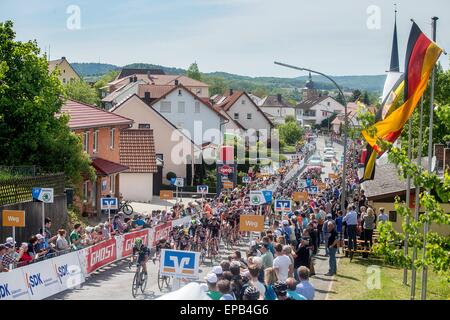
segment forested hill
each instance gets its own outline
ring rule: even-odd
[[[302,88],[309,77],[304,76],[293,78],[265,77],[254,77],[244,76],[223,72],[211,72],[203,74],[208,78],[216,78],[223,79],[229,86],[244,89],[259,87],[265,87],[271,91],[281,88]],[[361,76],[334,76],[333,78],[344,88],[348,90],[355,89],[372,92],[382,92],[386,75],[363,75]],[[117,70],[123,67],[110,64],[98,63],[72,63],[72,65],[80,75],[91,80],[98,78],[112,70]],[[124,67],[137,68],[157,68],[161,69],[167,74],[186,74],[185,69],[142,63],[133,63]],[[332,90],[335,88],[327,80],[319,76],[313,76],[313,81],[317,83],[317,89]]]

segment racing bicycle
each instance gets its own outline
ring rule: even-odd
[[[134,298],[136,298],[139,288],[143,294],[145,290],[147,285],[148,275],[141,271],[142,266],[138,263],[137,267],[134,278],[133,277],[132,290],[132,294]]]

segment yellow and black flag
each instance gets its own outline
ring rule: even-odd
[[[383,151],[377,144],[377,138],[391,143],[395,142],[400,135],[405,124],[409,119],[423,94],[426,88],[431,73],[438,59],[442,52],[442,50],[422,32],[415,22],[413,24],[409,38],[405,62],[405,67],[404,82],[396,89],[397,93],[403,86],[404,94],[404,102],[401,106],[394,110],[389,110],[390,112],[384,119],[375,123],[376,135],[373,137],[368,134],[367,130],[363,130],[362,134],[367,142],[373,149],[376,153],[382,153]],[[369,179],[371,175],[365,175]]]

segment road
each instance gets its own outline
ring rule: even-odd
[[[134,275],[134,267],[130,270],[128,267],[128,260],[126,259],[100,269],[89,276],[86,282],[79,288],[65,291],[48,299],[55,300],[134,300],[131,293],[131,286]],[[320,300],[325,299],[329,289],[329,283],[333,280],[322,276],[328,271],[328,265],[327,260],[320,251],[316,259],[316,275],[310,279],[317,289],[316,294],[316,299]],[[158,266],[150,262],[147,264],[149,277],[147,288],[144,294],[140,294],[135,298],[141,300],[154,299],[170,291],[165,289],[161,292],[158,287],[157,282]],[[200,282],[211,271],[212,266],[208,260],[205,265],[200,265]],[[221,245],[221,254],[216,264],[233,252],[222,247]],[[327,177],[332,170],[330,162],[324,162],[324,176]],[[322,152],[324,145],[324,139],[320,136],[317,142],[317,153]],[[244,253],[248,249],[249,241],[241,241],[242,245],[237,248]],[[335,143],[334,147],[337,152],[337,158],[339,159],[342,153],[343,148]],[[146,211],[147,207],[139,207],[139,210]]]

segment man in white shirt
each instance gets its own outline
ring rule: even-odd
[[[357,213],[355,210],[355,206],[351,205],[348,207],[348,211],[346,214],[343,219],[343,222],[346,222],[346,227],[348,238],[348,247],[350,250],[350,260],[352,260],[354,251],[356,249],[357,239],[357,230],[358,218]]]
[[[288,256],[283,253],[283,245],[278,243],[275,247],[276,254],[276,258],[273,261],[273,267],[278,277],[278,280],[285,281],[288,277],[293,268],[291,260]]]

